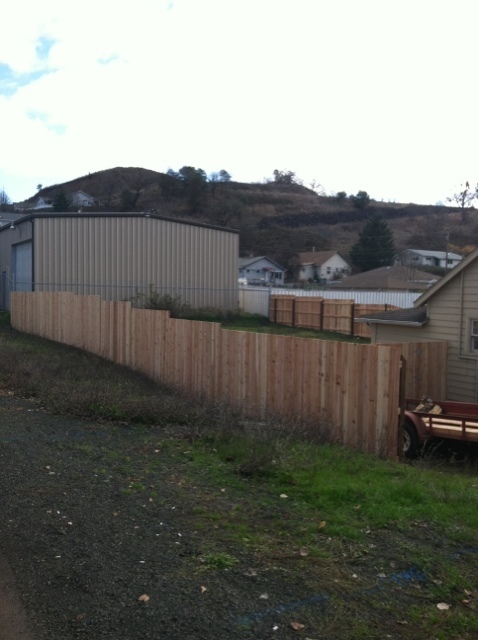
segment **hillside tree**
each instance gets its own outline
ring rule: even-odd
[[[381,267],[393,265],[395,256],[395,247],[393,233],[387,220],[380,213],[373,213],[366,222],[357,242],[353,245],[350,253],[350,257],[353,264],[362,271],[367,271]]]
[[[183,190],[186,197],[190,213],[197,214],[203,207],[207,193],[207,175],[203,169],[189,166],[184,166],[178,170],[179,178],[183,185]]]
[[[461,208],[462,212],[461,214],[462,222],[466,222],[468,220],[467,209],[472,208],[478,199],[478,183],[474,188],[470,186],[469,181],[465,181],[453,195],[447,198],[447,201]]]
[[[273,171],[274,181],[277,184],[287,185],[298,184],[302,184],[302,181],[296,176],[295,172],[287,170],[280,170],[276,169]]]
[[[11,208],[12,202],[11,200],[3,188],[0,191],[0,211],[4,212],[9,210]]]
[[[55,212],[68,212],[72,206],[71,199],[64,190],[60,190],[56,195],[53,201],[53,208]]]
[[[371,199],[366,191],[361,190],[355,195],[350,195],[349,197],[352,202],[354,207],[361,210],[365,209],[369,204]]]

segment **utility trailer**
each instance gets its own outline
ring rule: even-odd
[[[406,407],[402,421],[403,435],[403,454],[409,458],[415,457],[425,442],[431,438],[451,439],[469,442],[478,442],[478,404],[449,401],[433,401],[433,407],[440,413],[419,409],[424,406],[422,401],[407,398]]]

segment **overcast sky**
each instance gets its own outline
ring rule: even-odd
[[[277,169],[294,171],[307,186],[315,179],[328,192],[365,190],[376,200],[433,203],[445,200],[462,181],[477,182],[476,31],[478,4],[475,0],[136,0],[132,3],[109,0],[14,0],[3,13],[0,48],[0,185],[15,202],[34,195],[37,184],[50,185],[116,166],[137,166],[159,171],[191,165],[211,172],[226,169],[236,181],[261,182]]]

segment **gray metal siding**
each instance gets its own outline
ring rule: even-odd
[[[27,242],[32,239],[32,225],[30,221],[22,223],[18,219],[13,229],[5,225],[0,232],[0,307],[9,309],[9,294],[13,287],[12,263],[13,249],[15,245]]]
[[[194,306],[237,307],[237,289],[238,234],[224,230],[187,224],[151,217],[131,217],[101,216],[35,218],[35,289],[39,291],[71,290],[81,294],[99,294],[106,299],[116,300],[131,299],[137,292],[146,293],[150,284],[161,292],[179,295]]]

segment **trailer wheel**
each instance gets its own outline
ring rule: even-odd
[[[419,449],[419,441],[418,434],[416,428],[411,421],[406,420],[401,424],[402,440],[402,452],[404,456],[409,459],[412,459],[417,457]]]

